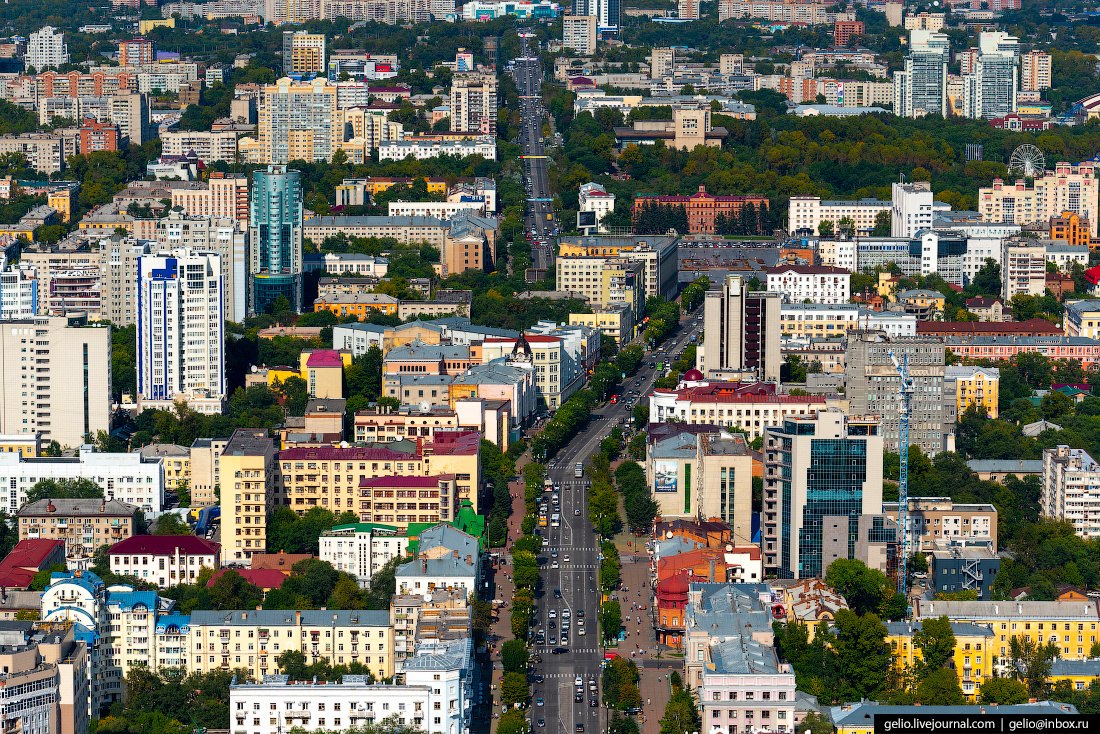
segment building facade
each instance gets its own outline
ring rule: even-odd
[[[300,312],[302,308],[303,240],[303,191],[299,171],[288,170],[285,166],[270,166],[264,171],[258,171],[254,174],[250,205],[249,228],[249,314],[261,313],[280,296],[286,299],[293,310]]]

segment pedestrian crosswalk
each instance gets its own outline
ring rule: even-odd
[[[581,654],[594,654],[598,652],[598,648],[569,648],[569,652]],[[573,678],[576,673],[549,673],[544,676],[546,678]],[[548,647],[536,647],[535,652],[547,652],[554,648]]]
[[[579,553],[588,552],[596,552],[595,548],[576,547],[572,546],[555,545],[544,545],[539,552]]]

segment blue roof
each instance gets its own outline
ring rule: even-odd
[[[156,634],[164,634],[171,628],[175,628],[181,633],[185,634],[188,630],[191,618],[190,615],[174,614],[169,614],[158,617],[156,623]]]
[[[91,571],[87,571],[79,572],[62,571],[62,572],[52,572],[50,586],[60,582],[72,583],[82,587],[94,594],[98,590],[104,588],[104,582],[98,575]]]
[[[107,604],[117,606],[127,611],[133,610],[135,607],[144,606],[147,610],[155,612],[157,609],[158,594],[153,591],[108,591]]]

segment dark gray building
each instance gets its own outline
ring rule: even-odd
[[[978,591],[980,600],[991,600],[991,589],[1000,567],[1000,559],[990,541],[969,540],[937,543],[932,553],[931,574],[932,593],[948,593],[969,590]]]

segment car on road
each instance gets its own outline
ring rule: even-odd
[[[581,625],[578,629],[578,634],[581,636],[585,636],[586,634],[585,628]]]
[[[563,559],[563,562],[568,563],[570,562],[570,557],[569,555],[565,555]]]
[[[585,617],[585,611],[582,609],[577,609],[576,612],[576,617],[579,619],[584,619]]]
[[[557,622],[552,619],[551,619],[548,624],[549,629],[552,630],[556,630],[557,628]]]
[[[536,698],[536,706],[541,707],[545,706],[545,702],[543,698],[540,696]]]
[[[578,516],[581,514],[579,509],[575,509],[574,511],[574,515],[577,516]]]
[[[551,654],[558,655],[568,652],[567,648],[561,647],[556,647],[551,650]]]
[[[561,590],[556,588],[555,590],[554,588],[554,594],[555,598],[560,599],[562,598]]]
[[[557,618],[557,611],[553,609],[551,609],[548,614],[548,618],[552,620]]]
[[[596,698],[591,698],[589,703],[590,707],[594,707],[593,708],[598,706],[598,702]]]
[[[559,564],[557,561],[553,561],[551,565],[552,570],[553,569],[559,569]]]
[[[576,734],[583,734],[585,730],[584,724],[582,723],[577,723],[575,729]]]
[[[537,726],[540,728],[545,728],[546,724],[545,719],[541,718],[539,720],[538,718]]]
[[[574,699],[576,703],[583,703],[583,695],[582,693],[578,691],[575,695]]]
[[[539,674],[534,677],[535,682],[538,683],[543,683],[545,679],[544,675],[540,674]]]

